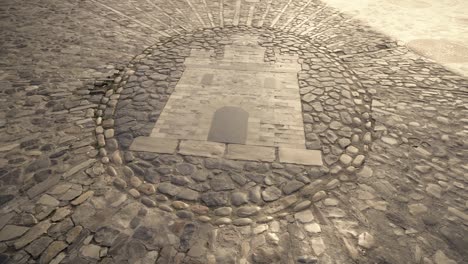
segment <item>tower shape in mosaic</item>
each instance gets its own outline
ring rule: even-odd
[[[305,149],[305,141],[297,74],[300,69],[296,56],[284,57],[277,63],[264,63],[265,49],[259,46],[257,38],[250,36],[242,36],[238,35],[233,37],[232,45],[226,46],[223,60],[212,60],[212,51],[192,50],[191,55],[185,62],[186,68],[182,77],[176,87],[154,128],[150,137],[162,138],[185,139],[265,146],[285,146],[294,148]],[[216,114],[227,107],[240,109],[232,112],[231,117],[228,111],[223,111],[222,118],[215,118]],[[248,117],[243,123],[239,115],[241,109],[247,113]],[[230,127],[231,135],[220,135],[220,132],[230,133],[222,127]],[[236,126],[231,125],[235,122]]]
[[[260,47],[257,36],[247,35],[235,35],[231,37],[232,44],[225,46],[223,59],[214,59],[214,51],[193,49],[184,64],[186,68],[174,91],[171,95],[149,137],[136,139],[131,148],[131,150],[170,153],[177,150],[178,140],[182,140],[180,150],[183,154],[186,140],[194,143],[200,151],[190,149],[189,153],[204,156],[223,156],[225,144],[238,144],[234,146],[227,146],[226,158],[242,159],[245,153],[264,152],[267,158],[255,157],[254,159],[269,161],[275,160],[275,147],[280,149],[280,161],[282,149],[298,150],[304,157],[304,151],[314,155],[315,164],[321,164],[320,151],[306,150],[301,100],[297,75],[301,69],[297,55],[276,55],[276,62],[265,62],[266,47]],[[212,153],[206,153],[205,149],[213,147]],[[304,162],[301,157],[301,164],[309,164],[308,160]]]

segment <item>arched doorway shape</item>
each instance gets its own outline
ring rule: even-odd
[[[226,106],[216,110],[213,117],[208,136],[207,140],[214,142],[228,143],[245,144],[247,138],[247,134],[249,113],[240,107]]]

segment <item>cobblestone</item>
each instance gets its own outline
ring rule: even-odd
[[[466,79],[425,58],[434,40],[410,42],[409,48],[420,45],[420,55],[354,18],[355,14],[346,13],[316,1],[194,1],[126,2],[91,0],[77,3],[69,1],[18,4],[8,0],[1,9],[3,63],[0,68],[0,263],[234,263],[375,263],[462,263],[466,256],[466,171]],[[275,88],[276,101],[263,100],[258,96],[245,100],[270,104],[258,109],[266,116],[255,117],[256,110],[249,110],[248,127],[256,131],[248,136],[247,145],[169,138],[161,134],[163,141],[149,140],[157,123],[162,125],[161,133],[173,133],[166,120],[194,131],[212,121],[201,118],[183,119],[189,107],[208,106],[223,98],[207,91],[227,91],[230,86],[241,87],[251,94],[259,90]],[[388,5],[417,11],[437,5],[463,9],[460,1],[433,3],[426,1],[378,1],[372,5],[396,15]],[[198,87],[173,106],[172,102],[186,83]],[[190,75],[193,65],[210,65],[219,67],[204,75],[199,67]],[[237,78],[237,73],[252,71],[268,73],[264,76]],[[458,44],[437,51],[437,56],[448,50],[458,54],[465,48]],[[294,72],[294,79],[278,81],[282,72]],[[228,64],[237,72],[231,76],[219,73]],[[172,108],[181,118],[167,119],[163,114]],[[450,56],[438,60],[460,62],[465,56]],[[219,64],[230,59],[251,66],[242,68],[234,63]],[[213,84],[228,80],[231,85],[212,88]],[[455,15],[450,21],[463,20]],[[265,147],[267,141],[277,145]]]

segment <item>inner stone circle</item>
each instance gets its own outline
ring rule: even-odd
[[[370,97],[349,70],[317,43],[280,31],[237,28],[207,29],[166,40],[149,49],[135,61],[123,75],[115,90],[119,92],[119,102],[105,110],[103,124],[115,123],[115,139],[106,140],[106,149],[117,177],[114,183],[147,206],[175,212],[179,217],[224,224],[229,221],[217,209],[231,208],[229,216],[235,223],[258,222],[282,213],[285,208],[299,205],[319,186],[339,175],[341,180],[353,178],[364,162],[370,141]],[[222,131],[227,127],[216,115],[237,119],[233,132]]]

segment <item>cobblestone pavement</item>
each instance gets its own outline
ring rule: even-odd
[[[193,0],[155,1],[49,0],[34,2],[4,0],[0,8],[0,263],[322,263],[410,263],[439,264],[468,263],[468,134],[468,79],[450,71],[352,17],[317,0]],[[137,151],[131,147],[136,138],[150,136],[183,74],[191,55],[199,51],[218,63],[228,57],[227,48],[240,36],[255,39],[264,54],[263,64],[278,65],[287,58],[296,58],[300,67],[297,75],[306,151],[321,151],[323,164],[308,164],[293,152],[273,152],[272,158],[264,161],[257,150],[222,159],[214,149],[203,154],[199,145],[185,143],[176,137],[175,146],[165,141],[163,153]],[[425,1],[413,1],[418,6]]]

